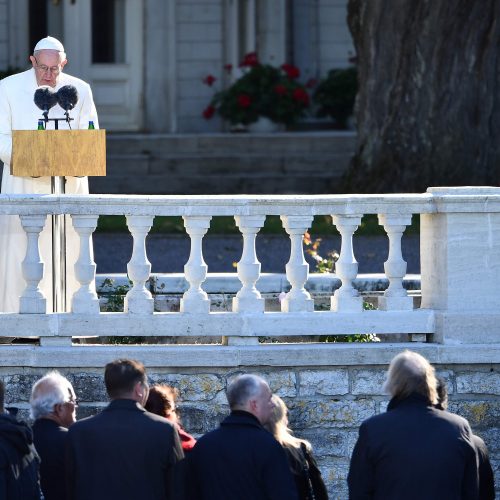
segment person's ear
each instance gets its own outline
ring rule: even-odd
[[[29,55],[29,59],[31,62],[33,67],[35,67],[37,63],[36,64],[36,60],[34,56],[32,54],[30,57]]]
[[[61,67],[61,71],[64,68],[68,61],[66,60],[68,59],[65,59],[60,63]]]
[[[140,382],[137,382],[134,387],[134,392],[136,396],[142,399],[144,397],[145,389],[144,385]]]

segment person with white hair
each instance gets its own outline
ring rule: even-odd
[[[384,388],[391,396],[387,411],[365,420],[360,427],[359,436],[352,455],[348,477],[349,495],[350,500],[379,499],[431,500],[478,499],[478,482],[476,454],[472,439],[472,433],[468,422],[460,416],[440,410],[435,407],[438,400],[435,370],[426,359],[417,353],[407,350],[394,357],[390,364]]]
[[[298,496],[284,451],[281,446],[263,426],[270,419],[273,408],[272,393],[266,381],[257,375],[245,374],[237,377],[228,385],[226,396],[232,413],[221,422],[220,427],[202,436],[186,459],[187,463],[186,486],[188,500],[297,500]]]
[[[72,129],[87,129],[91,120],[98,129],[98,118],[90,87],[86,82],[63,72],[67,59],[64,47],[60,41],[48,35],[37,43],[30,58],[32,67],[26,71],[7,77],[0,81],[0,160],[4,163],[1,187],[1,194],[51,194],[51,177],[41,177],[37,178],[12,176],[10,172],[12,149],[12,130],[36,130],[43,111],[34,104],[34,92],[41,87],[47,87],[56,92],[63,86],[70,85],[76,88],[78,95],[78,101],[70,113]],[[26,285],[22,273],[21,264],[26,254],[27,238],[17,215],[1,215],[0,220],[0,312],[19,312],[19,299]],[[40,235],[40,251],[45,267],[44,275],[39,286],[46,297],[48,310],[52,308],[52,256],[50,223],[48,223]],[[79,239],[71,224],[66,221],[67,289],[67,305],[69,306],[72,295],[79,287],[74,271],[74,266],[79,253]],[[88,194],[88,178],[67,177],[64,191],[68,194]],[[64,111],[57,103],[50,111],[50,117],[64,117]],[[68,129],[69,125],[66,121],[60,121],[59,129]],[[54,128],[54,122],[48,122],[47,128]]]
[[[41,488],[46,500],[64,500],[68,498],[66,488],[66,452],[68,429],[76,420],[76,408],[78,404],[74,390],[70,381],[55,370],[46,374],[34,384],[30,400],[31,416],[35,420],[33,427],[34,445],[41,459],[40,472]]]

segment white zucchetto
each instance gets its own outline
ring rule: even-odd
[[[65,52],[63,44],[55,38],[50,36],[47,36],[39,41],[35,46],[34,51],[45,50],[55,50],[59,52]]]

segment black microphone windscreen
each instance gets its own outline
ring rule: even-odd
[[[78,101],[78,91],[74,86],[70,85],[66,85],[61,87],[57,93],[57,100],[60,106],[66,111],[72,110]]]
[[[34,102],[38,108],[44,111],[47,111],[53,107],[57,102],[57,97],[55,93],[48,87],[40,87],[35,91],[34,98]]]

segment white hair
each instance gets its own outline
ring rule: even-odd
[[[386,380],[384,384],[384,388],[392,397],[405,398],[414,392],[426,397],[432,405],[437,403],[437,383],[434,369],[427,359],[414,351],[405,350],[393,358],[390,364]]]
[[[72,394],[74,394],[74,390],[71,383],[57,371],[50,371],[34,384],[30,400],[31,409],[30,413],[32,418],[36,419],[44,417],[52,413],[56,404],[61,404],[67,402]]]
[[[59,51],[55,51],[59,53],[60,58],[60,62],[64,61],[67,57],[65,52]],[[44,51],[49,50],[54,50],[52,49],[39,49],[41,50],[36,50],[33,52],[33,56],[36,58],[38,54],[39,54]]]

